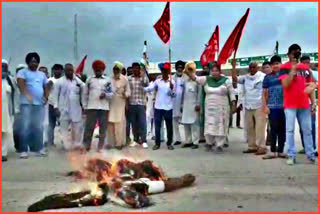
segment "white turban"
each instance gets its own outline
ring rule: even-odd
[[[8,61],[4,59],[2,59],[2,64],[7,64],[8,66]]]
[[[24,64],[19,64],[16,69],[19,69],[26,68],[28,67]]]

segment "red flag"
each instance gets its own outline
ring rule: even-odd
[[[219,26],[217,25],[214,32],[213,33],[210,39],[206,48],[202,54],[200,58],[200,61],[202,66],[206,65],[210,62],[214,61],[215,59],[215,55],[219,50]]]
[[[161,40],[166,44],[167,44],[170,39],[171,35],[170,24],[170,18],[171,20],[170,13],[170,2],[167,2],[167,3],[164,10],[162,15],[159,20],[158,20],[154,26],[153,26]]]
[[[243,30],[247,20],[250,10],[250,8],[248,8],[245,14],[240,20],[236,26],[233,31],[230,35],[222,49],[219,55],[218,62],[219,65],[227,63],[228,58],[232,55],[233,51],[235,56],[239,45]]]
[[[87,60],[87,54],[82,60],[80,64],[78,66],[75,72],[75,74],[82,74],[84,69],[86,58]]]

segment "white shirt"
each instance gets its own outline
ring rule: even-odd
[[[51,90],[50,88],[50,93],[48,99],[48,104],[50,104],[50,105],[54,106],[55,99],[54,96],[54,92],[53,94],[54,90],[54,86],[55,84],[58,79],[54,78],[56,77],[52,77],[48,79],[48,83],[50,80],[53,84]]]
[[[103,76],[100,78],[92,77],[86,81],[83,97],[82,101],[84,109],[106,110],[108,111],[109,109],[109,102],[113,95],[113,91],[111,81],[109,77]],[[101,93],[105,93],[106,97],[104,99],[100,99],[100,97]]]
[[[182,76],[180,77],[176,76],[172,79],[174,79],[176,83],[175,91],[175,95],[176,95],[173,100],[173,117],[181,117],[181,113],[182,95],[184,87],[184,83],[185,81],[183,77]]]
[[[146,92],[150,92],[157,89],[156,94],[155,109],[162,110],[172,110],[173,106],[173,98],[175,95],[174,90],[175,92],[175,85],[174,80],[171,80],[174,86],[174,88],[172,91],[170,88],[170,82],[169,80],[165,81],[161,78],[157,79],[147,87],[143,88]]]
[[[253,110],[258,109],[263,106],[262,105],[262,99],[263,89],[262,85],[265,74],[259,71],[254,75],[247,74],[238,78],[238,82],[239,84],[243,84],[244,92],[244,107],[249,110]]]

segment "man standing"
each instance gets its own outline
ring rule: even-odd
[[[184,84],[183,91],[182,113],[182,117],[181,122],[184,126],[184,128],[186,143],[181,147],[184,148],[190,147],[193,149],[198,149],[200,129],[199,117],[200,107],[200,100],[201,96],[200,92],[201,88],[196,82],[190,79],[190,77],[185,77],[187,78]],[[192,61],[186,63],[185,69],[189,72],[195,75],[196,71],[196,64]]]
[[[311,110],[311,125],[312,133],[313,147],[315,151],[315,156],[318,156],[318,154],[316,146],[316,111],[316,107],[314,111]],[[300,62],[306,65],[310,68],[311,68],[310,57],[308,56],[302,56],[300,60]],[[304,148],[304,144],[302,128],[300,126],[300,132],[301,140],[303,147]],[[300,151],[298,152],[304,154],[305,152],[305,150],[304,149]],[[316,82],[317,80],[314,74],[313,77],[314,78]],[[310,108],[314,107],[311,104],[310,103]],[[317,102],[313,102],[316,104],[317,104]],[[317,95],[317,93],[314,94]]]
[[[63,70],[63,66],[60,64],[54,64],[52,68],[52,72],[53,76],[50,78],[49,78],[48,82],[50,93],[48,100],[49,108],[49,118],[48,137],[48,145],[54,146],[54,130],[56,126],[58,117],[57,119],[54,109],[54,87],[58,79],[60,79],[62,75]]]
[[[65,76],[61,77],[56,83],[54,87],[54,108],[57,116],[60,120],[60,127],[62,140],[64,149],[68,150],[72,147],[80,147],[83,127],[82,117],[81,96],[85,84],[77,77],[74,74],[74,68],[72,64],[68,63],[64,67],[65,72]],[[70,144],[68,134],[68,129],[71,124],[71,128],[72,140]]]
[[[266,115],[263,111],[262,104],[262,97],[263,89],[262,85],[265,74],[259,71],[257,63],[253,62],[249,64],[249,74],[243,76],[237,77],[235,68],[236,64],[236,60],[233,60],[232,65],[232,73],[233,85],[239,84],[243,84],[244,88],[244,93],[245,119],[246,123],[245,127],[247,131],[248,145],[248,149],[242,153],[254,153],[257,155],[263,155],[267,153],[265,142],[265,133],[266,119]]]
[[[182,98],[183,89],[184,85],[184,80],[182,76],[185,65],[185,62],[178,60],[175,65],[176,73],[173,78],[175,83],[176,83],[176,87],[175,91],[176,95],[173,99],[173,126],[174,132],[173,130],[174,141],[175,141],[174,145],[178,145],[181,144],[181,138],[179,126],[181,118]]]
[[[316,106],[314,102],[314,91],[316,87],[311,73],[308,66],[304,64],[298,64],[298,61],[301,55],[301,49],[299,45],[294,44],[289,47],[288,52],[289,62],[281,66],[280,76],[279,78],[282,83],[284,95],[284,104],[286,120],[286,142],[288,145],[288,154],[289,158],[286,164],[291,165],[295,164],[296,152],[294,140],[295,119],[297,117],[300,128],[301,126],[304,142],[305,152],[310,163],[314,164],[315,161],[311,129],[311,113],[316,110]],[[311,110],[310,108],[309,99],[311,102]]]
[[[141,69],[138,62],[132,64],[133,75],[128,78],[131,94],[129,98],[129,120],[132,125],[134,140],[129,146],[133,147],[140,143],[140,138],[143,148],[148,148],[146,137],[147,132],[146,127],[146,92],[144,91],[144,87],[147,87],[149,83],[148,79],[145,75],[145,70],[144,65],[141,65]]]
[[[120,62],[116,61],[113,68],[113,75],[111,79],[112,85],[114,89],[114,94],[110,102],[110,109],[108,121],[108,128],[107,132],[108,146],[109,148],[114,147],[119,150],[121,150],[125,144],[126,131],[126,127],[125,108],[127,100],[131,93],[129,83],[127,78],[120,73],[124,65]]]
[[[92,138],[95,126],[97,121],[99,122],[99,135],[98,152],[101,152],[105,143],[107,128],[108,119],[109,105],[110,100],[112,97],[113,93],[110,78],[103,75],[106,67],[104,62],[100,60],[93,61],[92,67],[94,71],[94,76],[88,79],[85,85],[83,96],[83,106],[85,110],[86,118],[85,130],[84,135],[84,145],[87,151],[89,151],[91,146]]]
[[[271,73],[272,73],[271,64],[269,61],[265,61],[264,63],[263,61],[262,68],[262,72],[267,75]],[[266,144],[267,146],[271,145],[271,141],[272,141],[270,133],[270,122],[268,118],[267,119],[267,133]]]
[[[18,91],[16,85],[16,84],[13,79],[9,76],[8,63],[6,60],[2,59],[2,162],[7,161],[8,144],[12,142],[13,141],[13,137],[12,133],[13,129],[13,118],[15,113],[18,113],[18,97],[17,99]]]
[[[165,63],[160,66],[162,77],[157,79],[144,90],[150,92],[156,89],[157,91],[156,96],[154,113],[155,123],[156,139],[156,143],[153,148],[153,150],[159,150],[161,141],[160,136],[161,124],[164,118],[166,124],[167,132],[167,146],[169,150],[173,150],[175,148],[171,145],[172,143],[173,133],[172,120],[173,98],[175,96],[174,89],[174,81],[169,77],[170,73],[171,67],[170,63]]]
[[[47,155],[43,147],[43,125],[42,121],[44,121],[44,105],[47,103],[49,92],[47,85],[47,78],[44,73],[37,70],[38,66],[40,62],[40,56],[36,53],[29,53],[26,57],[26,62],[29,68],[20,70],[17,75],[17,79],[21,94],[20,95],[20,102],[21,104],[20,109],[22,121],[21,122],[21,131],[20,152],[21,150],[20,158],[28,158],[28,145],[31,152],[36,152],[40,156],[45,156]]]

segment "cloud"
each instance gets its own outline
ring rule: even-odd
[[[11,55],[13,66],[24,62],[25,55],[31,51],[37,51],[41,56],[41,63],[50,67],[55,63],[62,63],[71,62],[78,64],[82,57],[88,53],[88,62],[86,66],[86,72],[91,72],[91,62],[96,59],[101,59],[107,62],[107,68],[110,73],[113,61],[120,60],[127,66],[134,61],[140,60],[144,40],[148,40],[148,49],[150,60],[155,62],[168,60],[168,46],[163,45],[153,29],[153,24],[159,19],[166,2],[98,3],[94,2],[78,3],[23,3],[3,2],[2,32],[3,57],[8,59]],[[249,19],[244,31],[243,36],[237,56],[249,56],[271,54],[277,39],[280,43],[280,52],[284,53],[289,45],[296,42],[300,44],[305,51],[317,51],[318,38],[317,31],[317,3],[247,3],[179,2],[172,2],[171,6],[172,18],[172,35],[171,44],[173,60],[183,59],[187,60],[191,59],[198,60],[204,48],[216,25],[220,25],[220,44],[221,48],[236,24],[247,8],[251,8]],[[78,16],[78,40],[79,60],[74,62],[73,46],[74,34],[74,16],[77,12]]]

